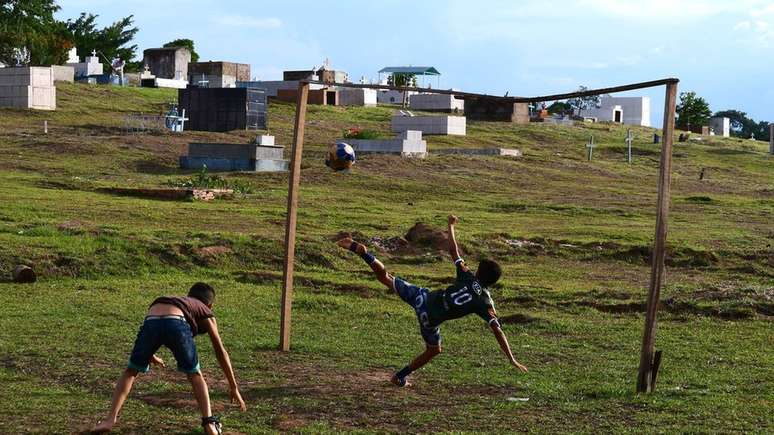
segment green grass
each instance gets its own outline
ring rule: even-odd
[[[654,129],[634,128],[634,164],[625,163],[624,128],[606,124],[562,126],[468,122],[468,137],[428,137],[428,148],[515,147],[525,152],[522,158],[431,156],[423,161],[384,156],[363,156],[348,175],[331,172],[322,163],[325,147],[350,127],[388,135],[392,108],[309,107],[300,197],[292,353],[276,353],[287,184],[286,174],[217,174],[229,185],[244,186],[246,194],[213,203],[164,201],[109,195],[103,187],[159,187],[184,183],[197,175],[177,169],[177,158],[191,141],[247,142],[253,132],[123,134],[123,116],[129,113],[162,113],[175,91],[60,84],[57,112],[0,110],[0,270],[6,276],[17,263],[33,264],[41,279],[31,286],[0,282],[0,407],[8,417],[0,420],[0,432],[69,432],[87,429],[106,412],[113,384],[122,369],[148,303],[159,294],[182,293],[196,280],[212,281],[219,292],[215,311],[249,406],[247,414],[226,405],[228,393],[206,338],[198,343],[216,411],[224,414],[226,429],[235,433],[432,431],[495,432],[770,432],[774,392],[772,316],[774,312],[774,170],[764,142],[707,137],[701,142],[675,143],[667,275],[656,345],[665,354],[655,394],[634,395],[654,225],[659,149],[650,142]],[[477,317],[443,324],[445,353],[415,376],[415,388],[399,391],[386,384],[388,375],[422,350],[412,311],[368,276],[366,265],[331,244],[338,231],[350,231],[367,240],[402,236],[418,221],[441,227],[448,212],[462,216],[458,237],[470,262],[491,255],[503,264],[506,274],[493,295],[517,358],[531,368],[528,375],[517,374],[499,353],[494,339]],[[183,376],[159,369],[139,380],[123,412],[119,433],[196,433],[198,417]],[[453,269],[444,253],[420,247],[411,252],[378,252],[391,271],[435,290],[448,285]],[[268,130],[280,144],[291,144],[294,105],[271,104]],[[591,134],[598,145],[592,162],[586,162],[584,145]],[[227,247],[219,255],[202,248]],[[527,402],[508,402],[508,397],[529,398]],[[44,119],[51,133],[41,134]]]

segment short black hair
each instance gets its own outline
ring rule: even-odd
[[[502,272],[500,265],[492,260],[486,259],[480,261],[477,271],[476,276],[481,284],[485,287],[489,287],[497,282],[501,276]]]
[[[202,282],[196,282],[190,289],[187,296],[195,298],[199,300],[207,305],[211,305],[214,301],[215,297],[215,292],[214,288],[207,284]]]

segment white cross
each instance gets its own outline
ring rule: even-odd
[[[586,146],[588,150],[588,161],[592,161],[593,149],[595,146],[594,142],[594,138],[592,135],[588,144],[587,142]]]
[[[633,137],[631,133],[631,129],[628,129],[627,132],[626,142],[627,144],[627,157],[628,163],[632,163],[632,145]]]
[[[96,56],[96,50],[93,49],[91,53],[93,58],[94,57]]]

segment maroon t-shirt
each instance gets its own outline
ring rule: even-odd
[[[214,317],[212,310],[200,300],[192,297],[163,296],[156,299],[152,302],[151,306],[158,304],[168,304],[178,307],[183,313],[186,320],[190,326],[194,336],[198,334],[207,332],[207,325],[205,322],[206,319]]]

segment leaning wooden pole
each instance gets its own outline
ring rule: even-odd
[[[664,267],[666,247],[667,225],[670,197],[671,162],[675,120],[675,110],[677,90],[677,82],[666,84],[666,91],[663,128],[663,135],[658,186],[657,215],[655,235],[652,257],[651,277],[647,302],[647,307],[637,385],[637,392],[651,392],[655,386],[655,381],[660,360],[656,355],[655,348],[656,319],[661,289],[665,278],[665,271]]]
[[[280,350],[285,351],[290,350],[291,323],[291,315],[293,291],[293,281],[297,217],[298,195],[304,138],[304,129],[309,87],[309,82],[300,82],[298,89],[296,113],[294,129],[294,136],[291,154],[287,207],[285,242],[285,258],[281,304],[280,335]]]

